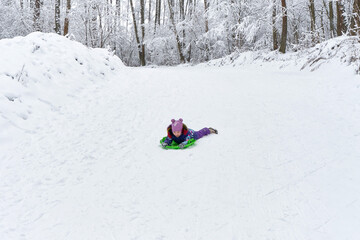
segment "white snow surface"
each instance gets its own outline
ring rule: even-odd
[[[211,66],[231,66],[254,65],[261,66],[270,62],[272,64],[276,64],[277,68],[284,68],[295,67],[301,69],[301,70],[306,69],[313,71],[323,68],[326,70],[329,68],[329,64],[334,63],[338,66],[347,66],[359,75],[360,71],[360,43],[358,37],[353,37],[344,36],[340,37],[334,38],[316,45],[315,47],[309,49],[305,49],[301,51],[284,54],[277,51],[262,50],[260,51],[236,52],[230,55],[220,59],[216,59],[200,65]]]
[[[78,43],[54,34],[33,33],[26,37],[0,40],[0,240],[77,239],[105,239],[172,240],[176,239],[231,240],[243,239],[266,240],[337,240],[341,239],[356,240],[360,235],[360,80],[351,67],[336,60],[326,62],[316,71],[300,70],[297,65],[274,61],[219,67],[198,66],[192,67],[128,68],[107,50],[89,49]],[[158,141],[164,136],[171,119],[181,117],[189,128],[197,130],[210,126],[218,129],[219,135],[213,134],[198,140],[194,146],[184,150],[163,150]]]

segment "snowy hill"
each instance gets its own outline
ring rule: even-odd
[[[33,114],[48,110],[57,111],[67,98],[73,97],[86,86],[95,81],[103,81],[112,76],[120,76],[123,65],[117,57],[112,56],[108,51],[99,49],[89,49],[79,43],[54,34],[33,33],[25,37],[19,37],[12,39],[5,39],[0,41],[0,50],[1,54],[0,61],[0,127],[6,131],[14,130],[15,129],[29,132],[33,131],[28,123],[32,118]],[[10,140],[12,134],[0,134],[0,144],[6,144]]]
[[[331,48],[332,42],[303,58],[298,58],[299,65],[284,61],[265,64],[261,61],[220,68],[206,66],[163,68],[126,68],[119,59],[106,50],[90,49],[58,35],[35,33],[26,37],[0,41],[0,127],[0,239],[10,240],[67,239],[170,239],[221,239],[332,240],[345,239],[356,240],[360,234],[360,187],[360,149],[360,80],[352,68],[334,61],[324,62],[318,70],[311,72],[309,67],[299,70],[317,54],[327,54],[326,46]],[[219,130],[219,135],[211,135],[197,141],[193,147],[180,151],[163,150],[158,142],[165,134],[170,118],[183,118],[188,127],[196,130],[212,126]],[[321,63],[320,59],[312,65]]]

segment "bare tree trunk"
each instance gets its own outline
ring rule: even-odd
[[[154,28],[154,34],[156,33],[156,29],[158,24],[158,14],[159,4],[159,0],[156,0],[155,5],[155,13]]]
[[[24,22],[24,4],[23,0],[20,0],[20,14],[21,22]]]
[[[320,42],[322,36],[322,39],[325,39],[325,32],[324,17],[324,9],[321,9],[320,21],[321,27],[321,33],[322,33],[321,37],[319,36],[318,42]]]
[[[154,33],[156,32],[156,29],[159,25],[160,27],[161,20],[160,22],[161,12],[161,0],[156,0],[156,5],[155,9],[156,7],[155,14],[155,18]]]
[[[161,21],[160,22],[161,16],[161,2],[163,1],[159,0],[158,16],[158,25],[160,25]],[[165,5],[165,0],[164,3]]]
[[[138,36],[137,24],[133,2],[134,1],[130,0],[130,6],[132,14],[133,21],[135,34],[136,42],[137,42],[138,52],[140,62],[141,66],[143,62],[142,61],[143,57],[142,56],[142,51],[139,35]]]
[[[279,48],[278,43],[277,34],[278,36],[278,31],[276,27],[276,19],[277,15],[276,10],[276,0],[273,0],[273,4],[272,19],[272,28],[273,44],[273,50],[277,50]]]
[[[294,35],[294,42],[295,44],[299,44],[300,35],[299,32],[299,26],[296,24],[295,23],[293,31]]]
[[[186,15],[188,15],[191,20],[192,17],[194,12],[193,5],[193,0],[187,0],[186,9]],[[190,41],[189,46],[187,49],[187,62],[190,62],[191,61],[192,45]]]
[[[140,0],[140,6],[141,24],[141,31],[142,35],[141,48],[142,55],[141,61],[141,65],[144,66],[146,65],[145,50],[145,16],[145,0]]]
[[[181,63],[185,63],[185,59],[183,54],[182,52],[182,48],[179,36],[177,31],[175,22],[174,18],[174,14],[170,0],[168,0],[168,3],[170,15],[170,19],[172,23],[173,27],[173,31],[175,35],[177,43],[178,52],[179,52],[180,61]]]
[[[121,17],[122,9],[121,0],[116,0],[117,17],[119,25],[121,25],[121,23],[122,15]]]
[[[41,31],[40,22],[41,3],[41,1],[39,0],[35,0],[33,16],[34,23],[34,27],[35,31]]]
[[[205,10],[204,8],[205,14],[204,13],[205,19],[205,32],[207,33],[209,31],[208,20],[208,15],[207,17],[208,13],[207,14],[208,10],[208,4],[207,0],[204,0],[204,6]]]
[[[354,0],[353,7],[351,22],[351,26],[350,35],[355,36],[360,34],[360,0]]]
[[[207,0],[204,0],[204,6],[205,10],[204,8],[205,14],[204,12],[205,20],[205,33],[208,33],[209,29],[208,14],[208,6],[209,8]],[[206,39],[205,46],[205,61],[208,61],[209,59],[209,45],[207,41],[207,37]]]
[[[319,43],[319,39],[317,35],[316,28],[316,20],[315,9],[315,5],[314,1],[316,0],[309,0],[309,8],[310,14],[311,26],[310,26],[312,38],[313,43]]]
[[[55,0],[55,27],[54,29],[56,33],[60,35],[61,34],[60,17],[60,0]]]
[[[179,0],[180,15],[180,19],[183,23],[185,19],[185,5],[184,0]],[[182,45],[183,50],[185,47],[185,38],[186,36],[185,27],[182,32],[182,40],[183,38]]]
[[[344,7],[342,1],[343,0],[339,0],[336,2],[337,20],[337,35],[340,36],[346,33],[347,30],[346,29],[344,13],[345,13]]]
[[[282,24],[282,32],[280,46],[279,52],[284,53],[286,52],[287,36],[287,13],[286,0],[281,0],[282,8],[283,21]]]
[[[116,21],[117,23],[121,22],[119,20],[121,19],[119,19],[121,15],[121,2],[120,0],[116,0]]]
[[[91,18],[90,29],[91,45],[92,47],[96,47],[97,46],[98,36],[97,38],[98,33],[97,22],[97,7],[98,7],[96,3],[93,3],[91,7]]]
[[[89,26],[89,9],[87,4],[85,2],[84,7],[84,12],[85,10],[84,16],[86,17],[84,17],[85,33],[85,42],[86,46],[89,46],[89,36],[88,38],[89,33],[88,33],[89,28],[88,24]]]
[[[159,3],[159,0],[156,0],[155,3],[155,13],[154,28],[154,32],[156,32],[156,27],[158,19],[158,9],[159,5],[158,7]]]
[[[311,25],[311,31],[314,35],[316,28],[316,23],[315,8],[314,0],[309,0],[309,9],[310,13]]]
[[[66,36],[68,34],[69,30],[69,15],[71,8],[71,0],[67,0],[66,11],[66,15],[64,21],[64,36]]]
[[[334,1],[330,0],[329,3],[329,15],[330,25],[330,29],[331,37],[334,37],[336,33],[335,31],[334,18],[333,2]]]

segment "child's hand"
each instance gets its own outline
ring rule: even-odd
[[[181,143],[177,146],[181,149],[183,149],[185,145],[184,143]]]
[[[165,142],[162,142],[162,147],[166,148],[165,147],[169,145]]]

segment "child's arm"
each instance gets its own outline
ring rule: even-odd
[[[185,146],[191,138],[191,134],[189,132],[185,140],[185,141],[182,142],[181,145]]]
[[[164,140],[164,144],[165,143],[168,145],[172,145],[170,144],[174,141],[169,137],[165,137],[167,138]]]

